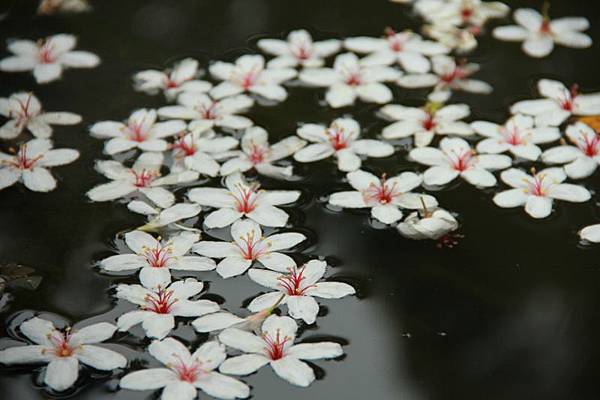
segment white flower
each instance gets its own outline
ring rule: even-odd
[[[562,82],[545,79],[541,79],[537,85],[539,93],[546,98],[542,99],[520,101],[516,103],[511,107],[510,111],[513,115],[519,113],[534,116],[537,126],[557,126],[561,124],[572,115],[583,116],[600,114],[600,93],[584,94],[579,93],[578,86],[574,85],[568,90]]]
[[[328,88],[325,98],[328,104],[332,107],[337,108],[352,105],[357,97],[362,101],[383,104],[392,100],[392,93],[390,89],[380,82],[396,80],[401,76],[401,72],[393,68],[384,66],[363,66],[356,55],[352,53],[344,53],[336,57],[333,68],[317,68],[305,69],[300,73],[299,78],[302,82],[314,86]]]
[[[32,70],[37,83],[47,83],[61,77],[63,68],[89,68],[97,66],[100,60],[97,56],[89,52],[81,51],[72,51],[76,44],[76,36],[65,34],[57,34],[40,41],[36,42],[29,40],[16,40],[8,43],[8,50],[15,55],[0,60],[0,70],[7,72],[19,72]]]
[[[229,175],[235,172],[244,172],[254,169],[259,173],[266,176],[282,179],[288,178],[293,175],[293,167],[289,166],[283,167],[272,164],[295,153],[306,145],[306,141],[302,140],[295,136],[288,137],[272,145],[269,144],[267,131],[260,127],[251,127],[246,130],[241,140],[241,152],[238,152],[237,156],[225,162],[221,167],[220,171],[221,175]]]
[[[0,115],[9,119],[0,129],[0,139],[14,139],[25,129],[29,130],[36,138],[47,138],[51,137],[53,131],[51,125],[71,125],[79,123],[82,119],[79,115],[68,112],[44,112],[40,103],[36,96],[31,93],[20,92],[11,95],[9,98],[0,98]]]
[[[249,118],[237,115],[236,114],[243,112],[250,108],[254,104],[254,100],[250,97],[246,95],[240,95],[232,96],[218,101],[211,99],[207,94],[193,93],[183,93],[177,98],[180,105],[163,107],[158,110],[158,115],[163,118],[178,118],[188,120],[192,120],[187,128],[194,132],[203,132],[214,127],[219,127],[228,129],[239,130],[247,128],[254,124]]]
[[[551,164],[566,164],[564,167],[567,176],[573,179],[581,179],[591,176],[596,170],[600,162],[600,137],[594,130],[584,123],[578,122],[575,124],[569,125],[566,130],[566,134],[569,139],[575,146],[563,145],[546,150],[542,155],[543,162]]]
[[[457,64],[454,59],[445,55],[440,55],[432,57],[433,70],[434,74],[430,73],[426,74],[415,74],[402,76],[397,81],[398,85],[407,88],[415,88],[434,87],[433,91],[429,96],[429,100],[437,102],[445,102],[450,98],[452,91],[459,90],[480,94],[488,94],[492,92],[493,88],[487,83],[479,80],[471,79],[470,76],[479,70],[479,65],[473,63],[461,64]]]
[[[37,12],[40,15],[51,15],[57,13],[78,13],[90,11],[91,7],[88,0],[41,0]]]
[[[343,350],[338,343],[329,342],[307,343],[294,344],[297,328],[296,322],[292,318],[272,315],[263,322],[261,335],[257,335],[234,328],[224,330],[219,336],[219,340],[227,346],[241,351],[245,354],[227,359],[218,369],[223,373],[237,375],[247,375],[256,371],[268,363],[276,374],[283,379],[297,386],[308,387],[315,379],[314,370],[302,360],[311,360],[336,358],[343,354]]]
[[[414,135],[414,139],[416,147],[423,147],[429,145],[436,134],[441,135],[453,135],[468,136],[474,133],[473,129],[466,123],[458,120],[470,116],[470,109],[468,105],[464,104],[449,105],[445,106],[439,103],[428,103],[422,108],[407,107],[400,105],[387,105],[381,108],[380,113],[387,118],[392,120],[399,121],[385,127],[382,132],[382,136],[387,139],[393,139],[402,138]]]
[[[95,123],[90,129],[91,134],[100,138],[110,138],[105,145],[104,150],[107,154],[111,155],[137,148],[143,151],[152,151],[159,152],[167,150],[169,144],[163,138],[173,136],[186,130],[186,122],[179,120],[174,120],[163,122],[156,122],[157,115],[155,110],[139,109],[132,113],[128,119],[127,124],[114,121],[104,121]]]
[[[206,175],[213,177],[217,176],[220,170],[220,166],[216,159],[220,159],[224,157],[230,157],[236,153],[230,151],[238,145],[238,140],[228,136],[216,137],[215,133],[211,130],[201,132],[194,131],[183,136],[176,140],[171,146],[174,163],[171,169],[172,172],[180,172],[187,169]]]
[[[96,162],[96,169],[112,181],[108,183],[96,186],[87,192],[87,196],[93,201],[100,202],[114,200],[128,195],[140,193],[162,208],[167,208],[174,204],[175,198],[173,194],[161,186],[193,181],[198,179],[198,173],[193,171],[184,171],[180,173],[174,173],[161,177],[160,170],[164,156],[160,153],[142,153],[130,169],[115,160],[102,160]]]
[[[350,184],[357,191],[349,191],[333,193],[329,199],[329,203],[336,206],[347,208],[371,208],[371,216],[384,224],[391,224],[400,220],[403,214],[398,208],[413,209],[421,209],[425,207],[437,207],[437,200],[433,197],[409,192],[421,184],[422,180],[421,176],[412,172],[404,172],[397,176],[387,179],[384,174],[381,180],[369,172],[358,170],[347,174],[347,178]]]
[[[442,44],[451,49],[455,49],[458,53],[465,53],[470,51],[477,47],[478,43],[474,32],[468,28],[462,28],[446,23],[437,23],[423,26],[422,31],[429,37],[438,41]]]
[[[190,203],[178,203],[164,209],[154,207],[144,201],[134,200],[126,204],[129,210],[140,214],[148,216],[148,223],[136,229],[146,231],[154,231],[162,227],[179,222],[179,221],[197,216],[201,211],[201,205]]]
[[[210,72],[215,78],[223,81],[210,91],[212,99],[220,99],[246,92],[252,93],[273,101],[282,101],[286,99],[287,93],[285,89],[281,84],[284,82],[294,78],[297,74],[296,70],[289,68],[265,68],[264,63],[264,58],[259,55],[245,55],[238,58],[234,64],[220,61],[213,63],[209,68]]]
[[[42,192],[47,192],[55,189],[57,184],[56,180],[49,171],[48,167],[58,166],[68,164],[76,160],[79,156],[79,151],[71,149],[52,149],[52,142],[47,139],[34,139],[21,145],[15,155],[12,155],[0,152],[0,190],[12,185],[21,180],[27,188],[33,191]]]
[[[458,223],[454,216],[444,209],[438,208],[432,210],[426,210],[413,212],[403,221],[398,224],[397,228],[400,234],[404,237],[415,240],[423,240],[427,239],[436,240],[458,228]]]
[[[528,116],[517,114],[511,118],[503,125],[499,125],[491,122],[483,121],[475,121],[471,125],[477,133],[487,138],[481,141],[477,145],[477,152],[482,153],[498,154],[508,151],[514,155],[532,161],[536,161],[543,152],[537,144],[548,143],[560,139],[561,135],[557,127],[534,127],[534,119]]]
[[[291,266],[286,273],[282,273],[253,268],[248,271],[248,276],[256,283],[275,290],[257,297],[248,305],[248,309],[253,312],[261,311],[270,308],[279,298],[281,304],[287,304],[289,314],[292,318],[301,319],[308,324],[314,324],[320,307],[314,297],[330,299],[336,299],[355,294],[355,289],[346,283],[329,281],[319,282],[325,273],[327,264],[322,261],[312,260],[301,267]],[[280,299],[283,292],[284,297]]]
[[[171,275],[170,270],[193,271],[208,271],[216,268],[214,261],[206,257],[186,256],[193,244],[199,240],[200,235],[190,232],[183,232],[171,238],[166,242],[157,240],[147,233],[140,231],[133,231],[125,234],[125,243],[135,253],[118,254],[101,260],[99,265],[102,270],[109,272],[131,271],[141,269],[139,278],[142,285],[149,288],[164,286],[171,282]]]
[[[419,35],[410,31],[396,32],[390,28],[386,28],[384,38],[360,37],[349,38],[344,41],[345,47],[351,51],[362,54],[367,53],[369,55],[360,60],[360,65],[365,66],[392,65],[396,63],[400,64],[405,71],[413,73],[427,73],[430,69],[430,62],[426,56],[430,56],[449,53],[450,49],[445,46],[437,42],[425,40]]]
[[[348,172],[360,169],[362,162],[359,155],[378,158],[387,157],[393,154],[394,150],[392,145],[378,140],[368,139],[358,139],[360,135],[360,127],[357,121],[349,118],[338,118],[331,123],[329,127],[317,124],[305,124],[298,128],[297,135],[313,143],[305,147],[294,154],[294,160],[305,163],[312,162],[336,156],[338,168],[342,171]]]
[[[138,305],[139,309],[122,314],[117,321],[118,331],[126,331],[141,323],[147,337],[162,339],[175,327],[175,317],[196,317],[218,311],[219,305],[209,300],[189,300],[190,297],[198,295],[204,288],[203,283],[192,278],[174,282],[167,286],[162,286],[151,288],[139,285],[130,285],[118,284],[116,291],[116,297]]]
[[[538,11],[528,8],[521,8],[514,11],[514,18],[518,25],[505,26],[494,29],[493,34],[495,38],[508,41],[523,41],[523,51],[527,54],[533,57],[544,57],[548,55],[552,52],[555,43],[563,46],[577,48],[586,48],[592,46],[592,39],[587,35],[581,32],[589,28],[589,22],[586,18],[580,17],[567,17],[554,20],[550,20],[546,12],[542,16]]]
[[[596,225],[591,225],[584,228],[579,232],[579,235],[581,239],[592,243],[600,243],[600,224],[594,224]]]
[[[582,186],[562,183],[566,179],[566,175],[562,168],[548,168],[536,173],[533,170],[533,176],[527,174],[521,170],[512,168],[501,173],[501,179],[508,185],[515,188],[498,193],[493,199],[495,204],[504,208],[510,208],[524,206],[527,213],[534,218],[544,218],[550,215],[554,199],[572,202],[585,202],[589,200],[591,196],[590,192]]]
[[[258,186],[248,184],[240,173],[235,173],[226,177],[225,182],[226,188],[215,188],[207,187],[190,189],[188,197],[193,201],[201,205],[218,208],[207,216],[204,221],[207,228],[221,228],[231,224],[244,216],[264,226],[275,227],[284,227],[289,217],[287,213],[274,206],[295,202],[300,196],[300,191],[266,190],[259,190]]]
[[[408,157],[419,163],[430,166],[424,173],[424,184],[429,185],[445,185],[459,176],[473,185],[480,187],[490,187],[495,185],[497,181],[493,174],[488,170],[496,170],[508,168],[512,163],[510,157],[503,155],[477,155],[467,142],[459,138],[443,138],[440,143],[440,149],[429,147],[412,149]]]
[[[114,325],[105,322],[93,324],[79,329],[67,329],[63,331],[58,330],[52,322],[36,317],[23,322],[20,326],[21,333],[35,344],[8,348],[0,351],[0,364],[20,364],[47,363],[45,370],[44,383],[54,390],[63,391],[73,386],[78,377],[79,371],[79,364],[82,363],[98,370],[107,371],[125,367],[127,363],[126,358],[114,351],[95,345],[112,337],[116,329]]]
[[[275,39],[262,39],[257,42],[257,46],[263,51],[276,56],[266,64],[271,68],[283,68],[300,66],[305,67],[321,67],[324,63],[324,59],[335,53],[340,49],[341,45],[339,40],[329,40],[314,42],[310,34],[305,30],[294,30],[289,33],[286,41]]]
[[[506,4],[499,2],[486,2],[479,0],[421,0],[416,2],[415,9],[422,17],[435,24],[441,23],[461,27],[467,27],[471,29],[480,29],[489,19],[496,18],[501,18],[507,15],[510,10]]]
[[[190,58],[187,58],[176,63],[172,69],[164,71],[152,70],[146,70],[138,72],[133,76],[135,89],[150,94],[154,94],[162,90],[168,100],[173,100],[179,93],[186,92],[203,93],[207,92],[212,88],[212,84],[206,81],[197,79],[198,71],[198,61]]]
[[[248,398],[249,394],[249,387],[241,381],[214,371],[226,358],[225,346],[215,341],[205,342],[193,354],[180,342],[172,338],[166,338],[160,341],[155,340],[148,347],[149,353],[167,367],[145,369],[132,372],[123,377],[120,382],[120,388],[135,390],[152,390],[163,389],[161,399],[166,400],[192,400],[198,397],[198,388],[211,396],[220,399]]]
[[[293,247],[306,239],[305,235],[294,232],[286,232],[263,237],[260,225],[253,220],[237,220],[231,227],[231,234],[233,242],[201,241],[193,246],[193,251],[201,255],[214,258],[222,258],[217,267],[217,271],[224,279],[242,274],[256,261],[260,262],[264,267],[277,271],[285,271],[296,265],[292,258],[279,252]]]

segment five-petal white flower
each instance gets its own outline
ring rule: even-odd
[[[300,66],[307,68],[314,67],[321,67],[324,63],[324,59],[337,52],[341,47],[341,42],[335,39],[313,42],[312,36],[305,29],[291,31],[288,35],[286,41],[277,39],[262,39],[257,42],[257,46],[263,51],[276,56],[267,63],[267,66],[271,68],[286,68]]]
[[[238,146],[238,140],[234,138],[227,136],[216,137],[214,131],[210,130],[204,131],[193,131],[185,135],[180,137],[170,146],[172,151],[174,162],[171,168],[171,172],[180,172],[188,169],[209,176],[214,177],[219,174],[220,166],[217,160],[224,158],[230,157],[234,154],[231,150]]]
[[[468,0],[421,0],[416,2],[414,10],[427,20],[435,24],[441,24],[468,28],[473,31],[479,31],[488,20],[494,18],[502,18],[507,15],[510,9],[506,4],[494,1]]]
[[[219,372],[235,375],[247,375],[256,371],[268,363],[276,374],[283,379],[297,386],[308,387],[315,379],[315,374],[311,367],[301,360],[331,359],[343,355],[343,349],[338,343],[330,342],[306,343],[294,344],[298,326],[292,318],[272,315],[267,318],[262,325],[261,334],[257,335],[235,328],[225,329],[219,336],[219,340],[227,346],[248,353],[242,355],[229,358],[219,366]]]
[[[154,231],[162,227],[177,223],[182,220],[191,218],[197,216],[202,210],[200,205],[192,203],[177,203],[165,209],[157,208],[141,200],[134,200],[126,204],[129,210],[136,213],[148,216],[148,223],[145,224],[136,229],[144,231]]]
[[[458,223],[454,216],[444,209],[438,208],[432,209],[425,209],[421,211],[416,211],[412,213],[403,221],[398,224],[397,228],[400,234],[404,237],[415,240],[436,240],[453,231],[458,228]]]
[[[525,211],[534,218],[539,219],[544,218],[550,215],[552,211],[553,200],[560,200],[572,202],[587,202],[591,197],[590,191],[581,186],[562,183],[567,177],[562,168],[548,168],[530,175],[519,169],[512,168],[501,173],[501,178],[505,183],[514,188],[498,193],[493,199],[495,204],[504,208],[512,208],[521,206],[525,206]]]
[[[76,44],[76,37],[68,34],[57,34],[40,41],[36,42],[29,40],[15,40],[8,43],[8,50],[15,55],[0,60],[0,71],[11,72],[19,72],[32,70],[37,83],[46,83],[61,78],[63,68],[91,68],[96,66],[100,63],[100,59],[96,55],[89,52],[72,50]]]
[[[212,84],[206,81],[197,79],[198,73],[198,61],[190,58],[186,58],[176,63],[172,69],[164,71],[152,70],[146,70],[138,72],[133,76],[135,89],[150,94],[155,94],[162,90],[167,99],[171,100],[175,98],[178,94],[186,92],[203,93],[207,92],[212,88]]]
[[[33,345],[6,348],[0,351],[0,364],[20,364],[47,363],[45,370],[44,383],[52,389],[60,392],[70,388],[76,382],[79,372],[79,364],[82,363],[98,370],[107,371],[125,367],[127,363],[126,358],[114,351],[95,345],[112,337],[116,329],[114,325],[104,322],[93,324],[77,329],[58,330],[52,322],[38,317],[34,317],[20,324],[20,330],[26,338],[32,341]]]

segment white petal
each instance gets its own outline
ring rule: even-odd
[[[425,184],[430,185],[444,185],[455,179],[459,174],[459,172],[450,168],[441,166],[433,166],[426,170],[423,176]]]
[[[271,362],[271,365],[276,374],[283,379],[297,386],[306,387],[310,385],[315,379],[314,371],[305,363],[293,357],[284,357],[284,358]]]
[[[579,233],[581,239],[586,240],[590,242],[596,243],[600,243],[600,224],[598,224],[594,225],[588,226],[582,229]]]
[[[260,353],[263,349],[265,345],[264,341],[254,334],[234,328],[225,329],[225,330],[219,334],[219,340],[227,346],[249,353]],[[222,368],[221,372],[225,372]]]
[[[229,358],[220,366],[219,371],[227,374],[238,375],[248,375],[256,371],[265,365],[269,363],[269,359],[262,355],[258,354],[245,354],[243,355]]]
[[[33,191],[42,192],[47,192],[55,189],[57,184],[54,178],[46,168],[40,167],[35,167],[30,170],[24,170],[22,174],[23,182],[27,188]]]
[[[391,224],[401,219],[403,215],[401,211],[398,208],[398,207],[392,204],[388,204],[384,205],[376,205],[371,209],[371,213],[372,217],[376,219],[385,224]]]
[[[51,361],[46,368],[44,380],[44,383],[56,391],[63,391],[71,387],[77,379],[79,370],[79,363],[76,357],[68,357],[56,358]]]
[[[480,187],[490,187],[495,185],[497,181],[492,173],[484,169],[472,168],[461,173],[461,176],[471,184]]]
[[[287,354],[298,359],[309,360],[327,359],[339,357],[343,354],[343,349],[338,343],[330,342],[321,342],[317,343],[301,343],[290,347]]]
[[[550,37],[544,36],[535,36],[527,39],[523,44],[523,49],[527,54],[531,56],[540,58],[549,55],[552,51],[554,47],[554,43]]]
[[[288,296],[286,302],[290,316],[296,319],[300,319],[304,320],[308,324],[313,324],[315,321],[319,310],[319,306],[315,299],[310,296]]]
[[[224,259],[218,264],[216,269],[218,274],[224,278],[228,278],[242,274],[251,266],[252,262],[251,260],[247,260],[238,256],[239,257],[228,257]]]
[[[192,400],[197,397],[197,389],[191,384],[185,381],[179,381],[169,382],[162,391],[161,400]]]
[[[329,105],[334,108],[338,108],[348,106],[353,104],[357,95],[356,91],[351,87],[343,83],[336,83],[330,87],[326,94],[326,100]]]
[[[119,384],[121,388],[133,390],[153,390],[161,388],[174,381],[178,378],[175,373],[169,369],[163,368],[150,368],[152,369],[147,369],[135,371],[128,374],[122,378]]]
[[[522,41],[526,40],[529,34],[527,30],[519,26],[513,25],[509,26],[496,27],[493,31],[493,36],[498,39],[508,41]]]
[[[127,359],[120,354],[114,351],[97,346],[89,345],[85,345],[81,350],[77,351],[76,355],[80,362],[99,370],[110,371],[117,368],[124,368],[127,363]]]
[[[338,161],[338,167],[340,171],[349,172],[357,170],[361,167],[361,160],[359,156],[354,152],[350,149],[343,149],[336,152],[336,154]]]
[[[62,67],[58,64],[39,64],[35,66],[33,73],[37,83],[46,83],[60,78],[62,73]]]
[[[315,296],[323,298],[332,299],[342,298],[346,296],[355,294],[355,289],[348,284],[341,282],[318,282],[313,286],[305,292],[311,296]]]
[[[528,196],[525,193],[523,189],[514,188],[509,190],[503,191],[495,195],[493,199],[494,203],[500,207],[505,208],[510,208],[517,207],[525,205]]]
[[[242,382],[236,379],[214,372],[212,372],[201,376],[196,380],[195,385],[206,393],[216,398],[224,399],[247,398],[250,390],[248,386]]]
[[[534,196],[528,196],[525,208],[526,212],[534,218],[538,218],[539,219],[547,217],[551,213],[552,209],[552,199],[546,197]]]
[[[591,197],[590,192],[582,186],[571,184],[560,184],[553,186],[548,195],[553,198],[565,201],[574,202],[584,202],[588,201]]]
[[[202,333],[216,331],[228,328],[240,323],[241,323],[245,320],[237,316],[228,312],[218,312],[202,316],[194,320],[192,324],[195,330]]]

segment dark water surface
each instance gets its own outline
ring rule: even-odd
[[[482,399],[598,399],[600,382],[600,247],[581,247],[576,231],[600,220],[597,197],[585,204],[560,203],[549,219],[535,222],[520,209],[504,210],[492,204],[494,190],[480,191],[461,181],[435,194],[443,207],[459,213],[463,238],[454,249],[439,249],[433,244],[404,240],[392,229],[371,226],[366,212],[332,212],[323,205],[323,196],[347,187],[334,165],[327,161],[299,167],[304,193],[299,209],[290,210],[293,225],[311,234],[311,244],[303,253],[328,257],[335,277],[356,285],[359,296],[321,303],[327,314],[317,319],[318,329],[305,330],[299,339],[332,338],[345,344],[346,357],[340,361],[316,361],[323,379],[304,389],[291,386],[265,368],[246,379],[255,399],[409,399],[413,400]],[[0,41],[20,37],[34,39],[56,33],[73,33],[79,37],[79,48],[97,53],[104,62],[94,70],[67,70],[62,80],[37,86],[30,74],[0,74],[0,97],[22,90],[33,90],[48,111],[72,111],[84,116],[83,124],[55,129],[55,146],[80,149],[80,161],[54,170],[60,188],[50,194],[36,194],[18,186],[0,192],[0,264],[16,262],[35,267],[44,278],[37,292],[19,291],[9,310],[0,316],[3,321],[16,315],[15,324],[30,315],[22,310],[51,312],[75,322],[89,318],[111,321],[130,305],[116,305],[111,296],[111,285],[122,280],[98,274],[93,263],[113,253],[115,233],[140,225],[144,220],[117,203],[90,204],[83,195],[91,186],[106,181],[93,170],[94,159],[101,158],[102,141],[91,138],[86,129],[95,121],[124,119],[136,108],[161,106],[165,100],[132,91],[131,74],[142,69],[163,67],[187,55],[204,62],[214,59],[230,60],[254,49],[257,36],[278,36],[298,28],[307,28],[318,38],[381,34],[384,27],[417,29],[421,20],[408,14],[409,9],[383,0],[238,0],[224,1],[96,0],[92,14],[34,18],[32,2],[1,0],[2,12],[11,10],[0,24]],[[452,101],[471,104],[472,118],[503,122],[512,101],[532,97],[536,80],[542,76],[578,83],[584,91],[600,91],[600,8],[595,1],[552,1],[552,16],[577,15],[589,17],[594,45],[590,50],[557,49],[545,60],[528,59],[517,44],[494,41],[487,34],[471,58],[483,65],[479,77],[493,85],[496,92],[488,96],[455,94]],[[371,138],[386,124],[374,116],[377,106],[362,104],[338,111],[319,105],[324,91],[291,86],[288,100],[273,107],[254,106],[249,116],[277,139],[294,133],[298,122],[328,122],[341,114],[353,114]],[[222,280],[213,272],[196,275],[209,283],[208,295],[233,312],[241,311],[247,299],[262,289],[245,277]],[[42,399],[50,397],[23,368],[0,370],[0,399]],[[155,399],[151,392],[116,391],[118,378],[105,376],[92,381],[85,374],[72,396],[79,399]],[[407,162],[404,149],[388,159],[366,161],[365,169],[392,174],[421,167]],[[118,334],[113,340],[139,366],[143,359],[155,365],[139,345],[146,342],[134,335]],[[396,103],[421,105],[426,92],[394,89]],[[205,339],[182,326],[173,335],[197,343]],[[582,183],[596,192],[600,189],[599,171]],[[295,187],[299,184],[264,180],[265,188]],[[528,5],[538,7],[542,1],[507,1],[512,8]]]

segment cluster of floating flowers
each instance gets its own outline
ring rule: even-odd
[[[100,370],[125,369],[128,363],[122,355],[94,344],[139,325],[151,342],[147,351],[165,367],[128,371],[120,380],[120,388],[135,390],[162,390],[162,398],[194,399],[198,389],[220,399],[246,398],[251,394],[248,385],[235,376],[246,376],[269,364],[277,375],[295,385],[307,386],[315,380],[313,369],[302,360],[338,358],[344,353],[338,342],[295,343],[300,319],[304,325],[315,324],[320,309],[316,298],[340,298],[356,293],[352,285],[327,279],[327,263],[315,257],[301,266],[288,254],[308,239],[304,234],[294,231],[284,207],[300,200],[299,190],[260,190],[261,177],[293,181],[295,163],[309,163],[332,158],[353,190],[332,193],[327,200],[333,207],[370,209],[371,217],[411,239],[439,239],[460,227],[454,215],[440,207],[435,197],[427,193],[460,178],[481,189],[497,186],[496,170],[509,189],[496,193],[492,201],[500,207],[523,207],[534,219],[550,216],[554,201],[587,202],[592,196],[584,186],[563,182],[593,175],[600,161],[600,139],[591,127],[573,118],[600,114],[600,94],[581,94],[576,86],[567,89],[561,82],[543,79],[537,83],[541,99],[521,101],[511,106],[509,119],[502,125],[486,121],[465,122],[471,107],[450,102],[454,91],[488,94],[493,87],[472,77],[480,66],[456,60],[450,53],[469,49],[487,19],[504,16],[509,10],[504,4],[453,0],[418,0],[414,6],[430,23],[424,31],[435,40],[429,40],[414,32],[386,29],[382,38],[359,37],[314,41],[306,30],[291,31],[286,40],[262,39],[256,45],[271,58],[253,54],[240,56],[234,63],[218,61],[208,65],[210,80],[203,79],[197,60],[183,59],[167,71],[147,70],[134,75],[135,89],[150,94],[162,93],[169,104],[157,109],[135,109],[126,120],[96,122],[90,129],[92,135],[105,141],[104,152],[115,159],[97,161],[96,169],[109,180],[86,193],[95,202],[126,200],[128,210],[147,216],[147,223],[123,235],[128,251],[101,260],[98,265],[104,273],[137,275],[139,284],[118,284],[113,296],[133,304],[135,308],[119,316],[115,324],[101,323],[79,329],[61,330],[37,316],[20,325],[22,335],[35,344],[0,350],[0,363],[48,363],[43,382],[58,392],[74,385],[81,363]],[[9,119],[0,132],[1,138],[12,139],[28,131],[37,138],[21,146],[16,155],[2,154],[0,188],[21,180],[31,190],[48,191],[56,184],[45,168],[76,159],[74,150],[50,150],[51,124],[78,123],[80,117],[66,113],[45,113],[33,94],[19,93],[0,101],[0,112]],[[359,101],[383,105],[378,114],[391,122],[376,139],[368,136],[351,116],[341,116],[325,125],[307,122],[300,124],[296,133],[273,144],[267,130],[244,115],[258,101],[274,105],[287,99],[287,84],[293,80],[324,89],[325,102],[336,110]],[[32,70],[39,83],[59,77],[63,66],[92,66],[90,55],[72,51],[75,41],[70,35],[57,35],[40,44],[19,40],[8,45],[15,56],[0,61],[0,71]],[[523,27],[498,28],[494,36],[525,40],[525,51],[540,56],[550,43],[582,44],[581,32],[586,26],[578,18],[549,23],[545,16],[535,31],[533,12],[517,10],[514,17]],[[256,296],[247,306],[250,316],[239,316],[222,309],[216,302],[198,297],[204,292],[204,283],[192,277],[174,279],[171,270],[197,275],[214,269],[224,280],[243,275],[272,291]],[[415,137],[408,159],[427,168],[378,177],[362,165],[370,158],[386,158],[396,153],[398,139]],[[405,88],[432,88],[421,108],[390,103],[394,98],[389,83]],[[199,332],[212,334],[194,352],[170,335],[179,319]],[[512,165],[539,161],[553,166],[529,173]],[[582,238],[600,242],[598,225],[581,230]],[[287,316],[273,315],[274,309],[286,305]],[[226,240],[207,240],[201,233],[222,238],[225,231]],[[202,212],[202,230],[195,222]],[[219,187],[204,185],[208,182],[222,182]],[[559,142],[557,147],[539,147]]]

